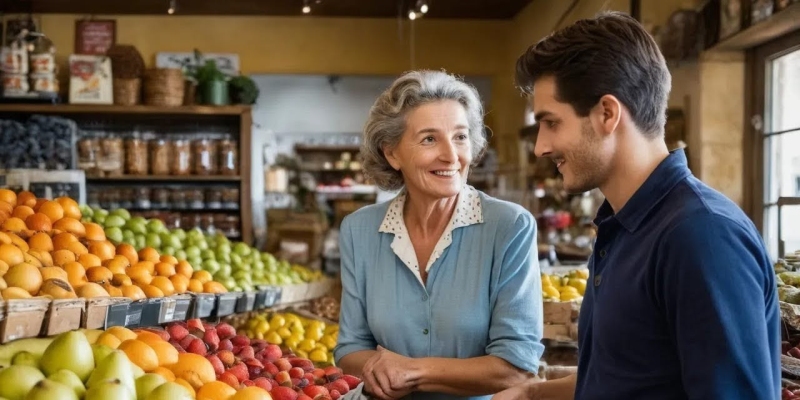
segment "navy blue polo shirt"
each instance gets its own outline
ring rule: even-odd
[[[688,169],[684,152],[677,149],[666,158],[616,215],[606,201],[599,210],[595,222],[598,229],[594,252],[589,262],[590,275],[579,318],[579,362],[575,400],[659,399],[745,399],[749,400],[780,399],[780,321],[776,284],[771,262],[759,232],[736,204],[695,178]]]

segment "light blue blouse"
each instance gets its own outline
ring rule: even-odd
[[[365,207],[345,218],[340,229],[341,275],[343,287],[338,343],[334,352],[336,362],[349,353],[364,350],[373,350],[379,345],[402,355],[417,358],[425,357],[470,358],[488,355],[497,356],[524,370],[536,373],[544,348],[540,341],[543,333],[541,280],[537,256],[535,218],[521,206],[494,198],[472,189],[479,201],[468,204],[480,207],[481,220],[467,224],[454,224],[449,243],[430,266],[427,284],[423,286],[416,274],[395,252],[392,247],[399,233],[385,229],[384,221],[390,218],[391,207],[397,200]],[[456,396],[428,393],[415,393],[408,397],[416,399],[448,399]]]

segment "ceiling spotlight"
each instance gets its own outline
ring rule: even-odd
[[[304,7],[303,5],[302,12],[305,14],[309,14],[311,10],[311,7],[307,5],[305,5]]]
[[[177,9],[177,7],[176,0],[170,0],[169,5],[169,9],[168,7],[167,13],[171,15],[175,13]]]
[[[420,7],[420,12],[423,14],[427,13],[429,8],[427,4],[428,3],[422,3],[422,5]]]
[[[413,11],[409,11],[408,17],[410,20],[414,20],[418,17],[417,16],[416,12],[412,10]]]

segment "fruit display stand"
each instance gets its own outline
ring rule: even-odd
[[[577,341],[577,333],[578,325],[577,321],[580,305],[572,301],[561,302],[549,301],[544,301],[543,306],[544,332],[543,338],[560,342],[573,342]]]
[[[783,388],[782,395],[782,400],[800,400],[800,249],[794,253],[789,253],[782,259],[777,260],[774,265],[774,270],[776,277],[780,311],[782,323],[781,367],[782,371],[782,384]]]

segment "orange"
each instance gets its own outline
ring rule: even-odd
[[[97,255],[87,253],[79,255],[77,261],[83,265],[84,267],[88,269],[92,267],[100,267],[102,263],[101,259]]]
[[[135,264],[131,267],[139,267],[143,268],[147,270],[149,274],[154,275],[155,273],[155,267],[153,262],[147,261],[140,261]]]
[[[158,335],[152,332],[141,330],[133,330],[137,335],[137,340],[144,342],[152,347],[154,342],[164,342],[164,340]],[[177,362],[177,360],[174,361]]]
[[[63,249],[67,249],[69,244],[73,242],[77,242],[78,238],[71,234],[66,232],[61,232],[63,233],[58,233],[53,237],[53,241],[54,249],[57,250]]]
[[[96,256],[102,261],[111,259],[115,256],[116,250],[114,245],[110,241],[105,240],[101,241],[93,241],[89,243],[88,252]]]
[[[50,231],[52,229],[52,225],[51,221],[48,216],[42,213],[35,213],[35,214],[28,216],[25,221],[27,228],[33,230],[33,231],[46,232]]]
[[[122,342],[117,336],[113,334],[106,331],[100,334],[97,339],[95,343],[105,345],[113,349],[117,349]]]
[[[138,284],[147,285],[152,281],[153,277],[151,272],[144,266],[139,263],[127,269],[126,274],[131,278],[133,282]]]
[[[119,345],[118,349],[123,351],[133,363],[146,372],[150,372],[159,366],[159,361],[158,356],[154,349],[142,341],[135,339],[128,339],[130,340],[125,340]]]
[[[109,282],[113,279],[113,274],[106,267],[98,266],[93,266],[86,269],[86,277],[89,282],[100,283]]]
[[[78,297],[85,298],[91,298],[110,297],[110,293],[100,285],[92,282],[88,282],[77,288],[76,293]]]
[[[15,207],[13,211],[11,216],[19,218],[24,220],[29,216],[34,214],[35,212],[32,208],[24,205],[20,205],[20,206]]]
[[[76,289],[78,288],[87,282],[85,274],[86,272],[85,268],[79,263],[72,261],[74,262],[67,262],[61,267],[66,271],[69,283]]]
[[[102,284],[102,286],[107,292],[111,297],[123,297],[122,291],[109,282],[106,282]]]
[[[175,380],[175,376],[173,372],[167,368],[165,367],[158,367],[151,372],[162,376],[170,382],[174,382]]]
[[[63,232],[68,232],[78,237],[84,237],[86,233],[86,229],[82,223],[78,220],[73,218],[68,217],[64,217],[57,220],[50,219],[54,221],[53,228]]]
[[[176,270],[175,265],[164,262],[159,262],[154,265],[156,275],[164,277],[170,277],[176,274]]]
[[[53,264],[57,266],[63,266],[67,263],[76,261],[76,256],[72,251],[65,249],[57,250],[52,252]]]
[[[177,294],[181,294],[185,293],[188,289],[189,282],[190,282],[189,278],[185,277],[186,276],[176,274],[169,278]]]
[[[56,222],[64,217],[64,210],[62,206],[58,203],[54,201],[46,200],[40,204],[37,212],[41,213],[47,216],[52,222]]]
[[[43,281],[50,279],[57,279],[62,280],[68,282],[69,278],[67,271],[59,267],[44,267],[39,270],[41,274]]]
[[[116,246],[116,254],[125,256],[129,261],[131,265],[136,264],[139,260],[138,254],[133,246],[129,244],[123,243]]]
[[[231,397],[227,400],[272,400],[270,393],[259,387],[255,386],[249,386],[251,387],[246,387],[238,391]]]
[[[175,268],[176,269],[176,273],[184,276],[187,278],[191,278],[194,272],[194,271],[191,265],[185,260],[179,260]]]
[[[114,274],[125,274],[129,266],[129,260],[123,256],[117,255],[112,259],[103,261],[103,265],[106,267]]]
[[[4,261],[0,261],[0,279],[2,279],[2,277],[8,270],[10,268],[8,264]],[[4,288],[0,286],[0,290]]]
[[[43,267],[49,267],[54,266],[53,260],[50,252],[46,251],[42,251],[31,249],[26,253],[39,261]]]
[[[228,400],[232,396],[237,393],[237,390],[233,388],[229,385],[221,381],[215,381],[204,384],[197,392],[196,400]]]
[[[227,290],[221,283],[213,281],[209,281],[211,282],[206,282],[203,287],[203,292],[208,293],[225,293],[228,291]]]
[[[13,206],[15,206],[17,202],[17,196],[15,192],[11,190],[7,189],[0,189],[0,201],[3,201],[12,205]]]
[[[128,275],[124,274],[114,274],[112,277],[111,282],[113,285],[121,287],[126,286],[132,285],[133,284],[131,279]]]
[[[20,263],[10,267],[9,269],[3,277],[9,287],[17,287],[22,289],[33,295],[37,294],[43,282],[42,276],[38,268],[28,263]]]
[[[82,243],[78,242],[72,242],[67,246],[67,250],[69,250],[73,252],[76,256],[79,256],[84,254],[88,254],[88,250],[87,249]]]
[[[190,383],[193,388],[198,389],[207,383],[215,381],[216,377],[214,369],[210,362],[205,357],[192,353],[180,353],[177,362],[169,367],[171,371],[175,374],[176,379],[183,379]]]
[[[5,232],[0,232],[0,244],[4,244],[3,243],[7,244],[11,244],[13,243],[12,238],[10,234]]]
[[[105,233],[103,229],[99,224],[88,222],[83,223],[85,232],[85,239],[92,241],[105,241],[106,237]]]
[[[55,250],[53,244],[51,237],[47,233],[43,232],[39,232],[31,236],[27,241],[31,250],[43,251],[48,252]]]
[[[37,201],[36,197],[32,192],[28,191],[23,191],[18,193],[16,199],[17,197],[17,205],[24,205],[33,208]]]
[[[8,237],[11,239],[11,243],[26,253],[29,249],[30,250],[29,246],[25,240],[23,239],[18,235],[14,233],[9,232],[8,234],[7,232]]]
[[[159,261],[173,265],[177,265],[178,261],[176,257],[170,255],[164,254],[163,253],[160,257]]]
[[[140,260],[149,261],[155,263],[160,261],[160,256],[158,252],[154,249],[150,247],[143,247],[138,253]]]
[[[0,244],[0,260],[6,262],[9,266],[13,266],[20,263],[24,262],[24,257],[23,250],[16,246],[12,244]]]
[[[190,279],[188,284],[187,289],[189,292],[198,293],[202,293],[203,291],[203,285],[199,280],[195,279]]]
[[[139,286],[133,285],[125,286],[121,287],[122,296],[134,300],[138,300],[143,299],[147,297],[144,292]]]
[[[0,211],[8,216],[9,216],[13,213],[14,205],[11,204],[3,201],[0,201]]]
[[[27,226],[23,220],[15,217],[12,217],[5,220],[0,227],[3,231],[16,233],[21,232],[27,230]]]
[[[195,271],[192,276],[192,279],[195,279],[199,281],[203,284],[212,281],[212,276],[209,271],[202,270],[198,270],[200,271]]]
[[[148,285],[142,284],[138,285],[140,287],[147,298],[154,298],[165,297],[165,295],[163,291],[157,287],[152,285],[146,284]]]
[[[122,341],[132,340],[137,338],[137,334],[131,330],[125,327],[119,326],[113,326],[115,327],[107,328],[105,332],[112,334],[118,338]]]
[[[78,220],[82,219],[82,214],[79,207],[78,203],[74,200],[68,197],[59,197],[54,200],[62,207],[63,212],[63,216],[69,217]]]
[[[38,211],[41,206],[46,202],[49,201],[48,199],[44,198],[38,198],[37,197],[36,202],[32,207],[35,211]]]
[[[162,276],[155,276],[151,281],[150,285],[155,287],[159,289],[163,292],[164,296],[170,296],[174,294],[175,290],[174,286],[170,280],[166,277]]]
[[[174,346],[157,336],[157,341],[153,340],[149,341],[141,340],[149,345],[157,354],[159,366],[168,366],[178,362],[178,355],[179,353]]]

